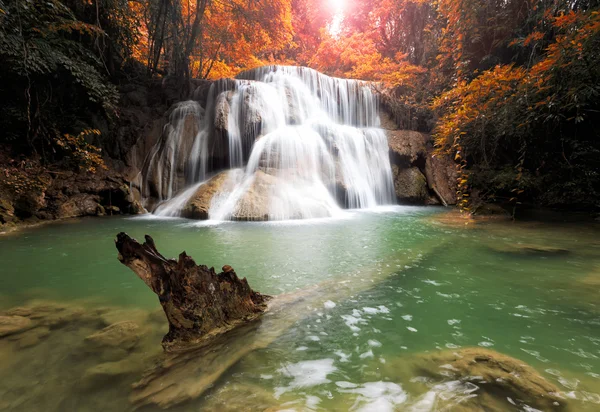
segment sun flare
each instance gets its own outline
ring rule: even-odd
[[[344,9],[346,4],[346,0],[328,0],[329,3],[331,7],[335,10],[342,10]]]

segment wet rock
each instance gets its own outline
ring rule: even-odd
[[[104,207],[105,213],[108,215],[117,215],[121,214],[121,211],[119,207],[118,206],[110,205],[112,206],[108,206]]]
[[[145,192],[160,199],[167,199],[186,186],[185,172],[189,165],[189,155],[192,151],[201,125],[201,120],[204,114],[203,108],[196,101],[182,101],[172,106],[170,110],[169,122],[165,127],[159,140],[152,150],[152,159],[144,163],[142,174],[146,180]]]
[[[17,333],[23,332],[30,329],[36,325],[30,319],[22,316],[13,315],[11,316],[0,316],[0,337],[11,335]]]
[[[240,280],[232,269],[218,273],[204,265],[196,265],[193,259],[182,252],[177,261],[163,257],[156,248],[153,239],[147,235],[145,244],[140,244],[125,233],[119,233],[116,242],[119,260],[137,274],[158,296],[169,323],[169,332],[163,339],[163,348],[168,351],[182,350],[202,343],[239,326],[258,318],[267,308],[266,303],[269,297],[253,291],[244,277]],[[92,340],[97,340],[104,335],[114,336],[114,333],[107,334],[106,329]]]
[[[240,119],[240,133],[241,131],[243,141],[252,141],[259,138],[262,133],[262,122],[263,116],[269,117],[270,106],[272,102],[265,102],[263,94],[257,92],[257,85],[253,84],[237,92],[242,93],[242,100],[241,104],[245,106]]]
[[[284,91],[287,103],[286,112],[285,111],[286,119],[286,123],[292,125],[296,125],[301,124],[307,115],[306,110],[301,100],[302,96],[299,96],[292,87],[286,86]]]
[[[230,109],[230,104],[232,92],[224,92],[218,95],[215,105],[215,111],[214,126],[215,130],[225,133],[228,131],[229,116],[231,108]]]
[[[435,214],[425,219],[433,224],[459,228],[473,228],[480,222],[477,220],[475,220],[471,214],[463,212],[457,209],[449,209],[444,213]]]
[[[100,348],[104,347],[117,348],[129,350],[136,346],[140,338],[140,328],[136,323],[129,321],[123,321],[111,325],[105,328],[100,331],[86,337],[85,342],[92,348]]]
[[[192,219],[205,220],[209,218],[209,211],[214,197],[224,192],[232,186],[232,182],[239,170],[229,170],[217,174],[205,183],[200,186],[196,192],[190,199],[184,207],[181,214],[184,217]]]
[[[414,167],[406,169],[400,169],[397,165],[393,165],[392,170],[395,192],[397,197],[400,202],[416,204],[422,204],[426,203],[429,197],[429,193],[427,189],[427,182],[425,177],[418,168]]]
[[[515,404],[548,411],[562,411],[567,410],[566,401],[561,397],[559,388],[545,379],[532,367],[517,359],[491,350],[480,348],[466,348],[453,351],[444,351],[421,355],[414,358],[414,370],[417,374],[445,380],[456,380],[473,385],[477,396],[461,404],[468,410],[477,410],[486,409],[486,404],[502,403],[504,408],[491,410],[503,410],[513,409]],[[486,396],[493,398],[494,402],[485,401]],[[512,400],[514,404],[509,403],[508,398]]]
[[[254,179],[251,185],[241,198],[237,202],[235,209],[232,214],[232,219],[242,221],[265,221],[269,220],[269,211],[271,203],[272,189],[277,183],[278,177],[264,172],[259,169],[255,174]]]

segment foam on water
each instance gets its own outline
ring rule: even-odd
[[[339,392],[357,394],[357,408],[353,408],[353,410],[366,412],[367,411],[379,412],[394,411],[398,405],[405,403],[409,397],[403,390],[401,386],[395,383],[379,381],[380,382],[367,382],[360,386],[354,386],[350,382],[336,382]]]
[[[288,363],[277,371],[283,375],[292,379],[288,386],[275,388],[275,396],[278,397],[286,392],[294,389],[307,388],[332,382],[326,377],[338,369],[334,366],[334,359],[320,359],[318,360],[303,361],[296,363]]]

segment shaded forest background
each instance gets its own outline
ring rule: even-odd
[[[3,105],[0,120],[0,144],[12,159],[36,158],[43,165],[92,173],[104,166],[102,149],[113,142],[95,127],[99,120],[108,124],[120,121],[120,86],[155,81],[169,82],[183,100],[190,91],[191,79],[211,79],[234,76],[241,71],[267,64],[303,65],[330,75],[376,81],[382,95],[382,102],[402,128],[432,133],[439,153],[453,156],[460,172],[459,189],[460,207],[470,211],[475,199],[517,206],[521,204],[597,211],[600,206],[600,7],[599,1],[526,0],[349,0],[342,10],[319,0],[0,0],[0,97]],[[9,168],[4,169],[6,181],[11,179]]]

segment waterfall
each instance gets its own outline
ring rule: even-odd
[[[196,100],[181,102],[173,108],[162,137],[147,158],[142,173],[144,177],[144,195],[159,203],[153,213],[170,216],[179,215],[196,192],[215,186],[205,182],[221,170],[240,169],[228,178],[228,184],[216,191],[210,203],[209,218],[220,220],[276,220],[327,217],[339,214],[342,208],[365,208],[394,203],[394,193],[386,135],[380,127],[377,97],[367,82],[334,78],[304,67],[266,66],[241,73],[235,80],[223,79],[212,83],[203,109]]]

